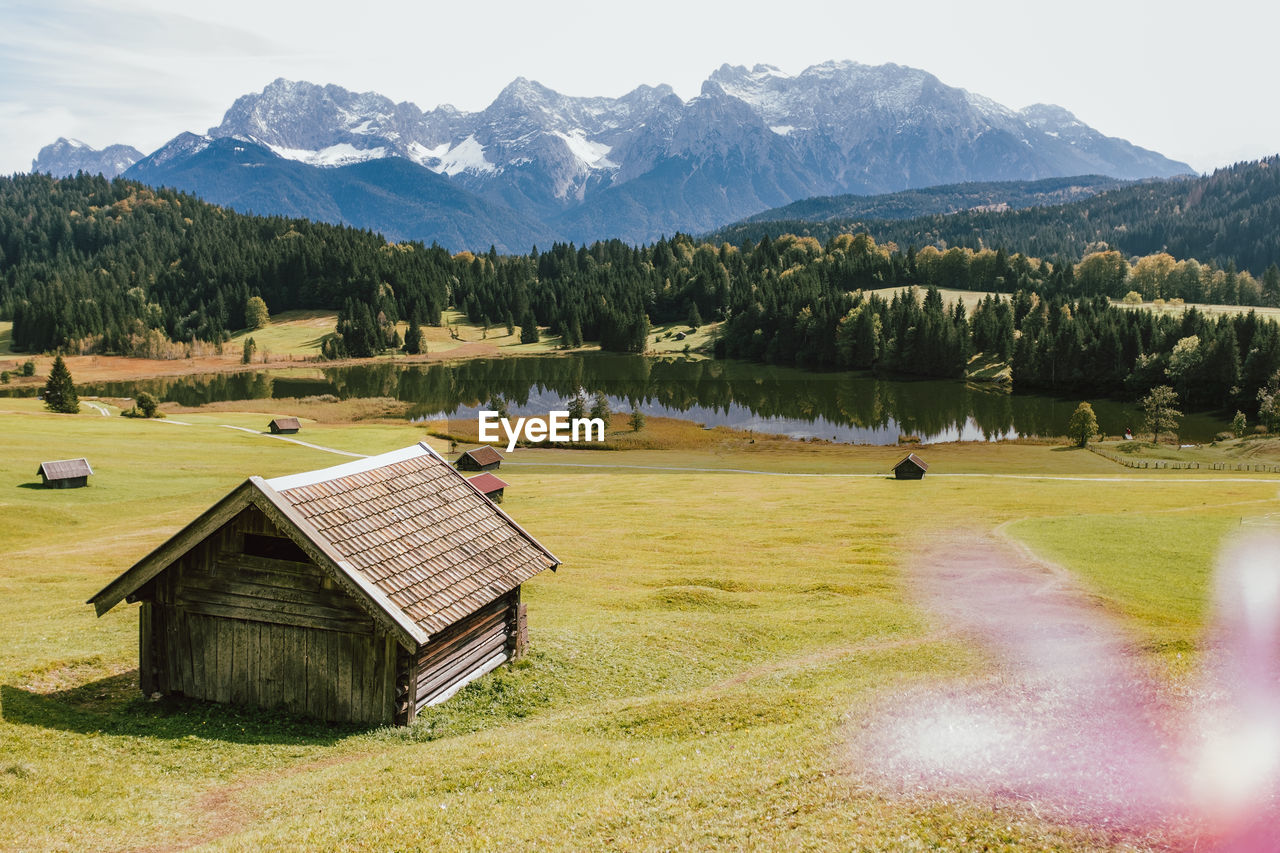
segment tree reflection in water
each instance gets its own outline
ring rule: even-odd
[[[200,375],[83,386],[81,393],[123,397],[147,390],[161,399],[191,405],[224,400],[283,398],[330,394],[342,398],[390,397],[411,404],[410,418],[469,418],[498,395],[508,400],[511,414],[541,413],[560,407],[581,388],[589,396],[603,390],[616,412],[636,408],[648,415],[678,417],[707,424],[856,443],[893,444],[900,435],[915,435],[925,441],[990,440],[1018,436],[1061,436],[1078,401],[995,391],[957,381],[880,379],[863,373],[818,373],[740,362],[590,353],[560,356],[478,359],[463,362],[407,365],[381,361],[364,365],[291,371]],[[1117,435],[1141,422],[1135,406],[1108,400],[1093,400],[1102,432]],[[1184,418],[1183,441],[1207,441],[1226,424],[1205,414]]]

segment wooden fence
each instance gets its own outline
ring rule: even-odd
[[[1109,460],[1126,467],[1136,469],[1202,470],[1247,472],[1280,473],[1280,465],[1264,463],[1209,462],[1129,458],[1089,444],[1087,449]]]

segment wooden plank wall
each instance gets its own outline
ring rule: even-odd
[[[417,660],[417,678],[416,707],[420,709],[482,663],[509,646],[514,620],[513,612],[518,600],[518,588],[481,608],[433,637],[420,651]]]
[[[314,565],[240,554],[244,533],[279,534],[257,509],[250,507],[155,579],[148,619],[153,637],[151,669],[155,674],[155,689],[216,701],[275,708],[334,721],[391,723],[395,704],[397,640],[381,630],[361,607]]]

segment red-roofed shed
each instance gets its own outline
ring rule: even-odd
[[[487,473],[483,473],[469,478],[469,482],[485,495],[496,503],[502,503],[504,491],[508,484],[493,474]]]

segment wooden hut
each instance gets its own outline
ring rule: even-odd
[[[914,453],[910,453],[893,467],[895,479],[910,479],[917,480],[922,479],[929,465]]]
[[[37,474],[42,478],[42,485],[47,488],[76,488],[86,486],[88,477],[94,473],[85,457],[66,460],[44,462],[39,466]]]
[[[502,503],[506,483],[495,475],[488,473],[482,473],[469,478],[469,482],[488,498],[496,503]]]
[[[269,422],[269,429],[272,434],[294,434],[300,431],[301,426],[297,417],[278,417]]]
[[[459,470],[474,471],[486,471],[498,469],[504,457],[493,447],[485,445],[464,452],[458,459],[456,464]]]
[[[250,478],[90,599],[100,616],[123,600],[140,603],[140,681],[144,695],[171,694],[278,709],[328,720],[374,724],[409,723],[422,707],[445,700],[468,682],[523,653],[527,638],[521,584],[559,561],[428,446],[420,445],[318,471],[270,479]]]

